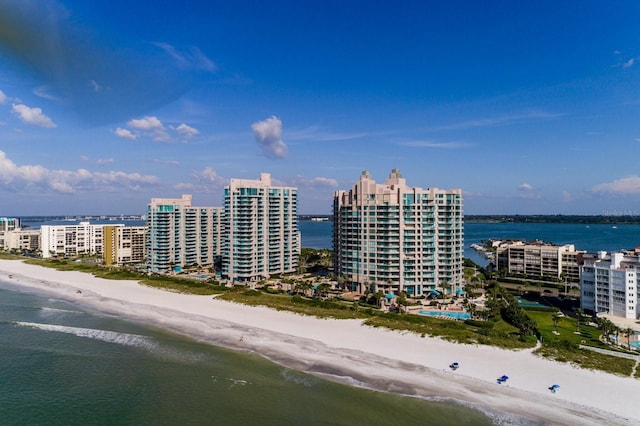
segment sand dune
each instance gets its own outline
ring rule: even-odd
[[[349,383],[381,390],[436,399],[452,399],[484,410],[523,416],[535,422],[567,425],[640,424],[640,412],[635,406],[635,399],[640,393],[640,380],[577,368],[537,357],[530,350],[512,351],[483,346],[454,344],[439,339],[363,326],[361,320],[340,320],[320,319],[258,307],[250,307],[218,300],[213,297],[178,294],[146,287],[132,281],[117,281],[100,279],[81,272],[63,272],[10,260],[0,260],[0,280],[35,291],[43,291],[99,311],[141,321],[195,337],[211,344],[252,351],[287,366]],[[547,388],[556,382],[562,387],[554,395]],[[447,366],[454,361],[461,363],[459,370],[451,371]],[[506,383],[498,384],[495,379],[504,374],[510,377]]]

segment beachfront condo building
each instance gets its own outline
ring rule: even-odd
[[[300,234],[298,226],[297,200],[298,194],[297,188],[293,187],[272,185],[270,173],[262,173],[259,180],[239,179],[232,179],[224,191],[224,230],[222,252],[222,276],[232,282],[249,284],[275,275],[296,272],[300,253]]]
[[[128,264],[140,264],[144,262],[145,252],[146,226],[121,226],[105,225],[103,232],[103,261],[106,266],[122,266]]]
[[[4,217],[0,217],[0,232],[3,232],[12,231],[20,228],[20,219],[18,218]]]
[[[99,224],[91,224],[88,222],[81,222],[76,225],[45,225],[41,226],[40,248],[44,259],[58,256],[73,257],[85,255],[102,255],[103,245],[103,230],[105,225]],[[125,224],[117,224],[113,225],[123,227]]]
[[[581,290],[580,304],[582,309],[587,312],[608,314],[614,316],[631,319],[636,319],[640,318],[637,311],[638,301],[638,291],[640,276],[640,256],[638,252],[621,252],[609,253],[602,251],[595,254],[584,254],[581,269],[581,278],[580,282]]]
[[[366,170],[350,191],[340,190],[334,193],[333,210],[334,223],[333,240],[335,273],[352,291],[363,293],[367,290],[374,292],[381,291],[387,294],[405,292],[410,296],[432,295],[442,291],[448,294],[460,294],[462,285],[463,253],[463,230],[462,193],[461,189],[444,190],[433,188],[410,187],[397,169],[393,169],[384,184],[377,184]]]
[[[0,217],[0,249],[7,249],[8,245],[6,241],[6,233],[13,231],[20,228],[20,219],[18,218],[4,217]]]
[[[495,245],[498,262],[498,270],[510,276],[544,280],[559,280],[577,284],[580,280],[580,265],[584,251],[576,251],[573,243],[559,246],[542,242],[511,241]]]
[[[163,273],[172,272],[179,272],[186,267],[213,267],[216,259],[220,254],[220,248],[223,207],[192,207],[192,195],[184,194],[180,199],[162,198],[153,198],[148,206],[147,216],[146,259],[148,271]]]
[[[40,248],[40,239],[41,231],[38,229],[16,229],[11,231],[7,231],[4,236],[4,242],[0,244],[0,248],[4,247],[6,249],[12,251],[16,251],[20,253],[30,253],[35,254],[39,252]]]

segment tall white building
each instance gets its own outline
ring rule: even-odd
[[[584,255],[581,270],[581,308],[586,311],[591,311],[595,313],[603,313],[624,318],[635,319],[640,318],[637,311],[638,301],[638,292],[640,272],[640,257],[637,252],[627,253],[618,252],[609,254],[605,252],[599,252],[594,255]]]
[[[223,208],[219,207],[192,207],[192,195],[184,194],[180,199],[160,198],[153,198],[148,206],[147,217],[147,226],[146,255],[148,270],[164,273],[190,266],[210,267],[214,265],[215,258],[221,255],[220,246]]]
[[[397,168],[393,170],[384,184],[377,184],[366,170],[350,191],[335,191],[333,204],[334,222],[334,234],[333,238],[335,271],[338,276],[345,278],[351,290],[361,292],[367,290],[399,293],[403,291],[413,296],[425,295],[433,291],[440,291],[444,283],[447,293],[454,294],[462,287],[463,251],[462,189],[443,190],[434,188],[409,187]]]
[[[41,226],[41,249],[43,258],[47,258],[60,255],[67,257],[74,257],[80,255],[101,255],[103,247],[103,230],[105,225],[99,224],[91,224],[88,222],[81,222],[76,225],[45,225]],[[116,226],[124,226],[124,224],[117,224]]]
[[[230,185],[225,188],[225,201],[224,212],[225,222],[222,265],[222,276],[234,282],[252,282],[267,278],[272,275],[295,272],[297,268],[300,250],[300,235],[298,227],[297,198],[297,187],[272,186],[270,173],[263,173],[259,180],[231,179]]]

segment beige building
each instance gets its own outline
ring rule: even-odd
[[[573,244],[559,246],[542,243],[509,242],[497,245],[498,265],[498,270],[512,276],[521,276],[539,279],[558,280],[564,278],[570,283],[578,283],[580,279],[580,265],[584,251],[576,251]]]
[[[20,252],[27,252],[34,253],[40,250],[40,230],[30,230],[17,229],[4,232],[4,236],[0,237],[2,246],[0,246],[7,250],[16,250]]]
[[[144,262],[145,252],[146,226],[119,226],[105,225],[103,232],[103,256],[104,264],[108,266],[112,265],[119,266],[126,264],[139,264]]]
[[[366,290],[398,293],[403,291],[412,296],[430,295],[442,290],[444,284],[447,294],[455,294],[462,290],[463,246],[463,232],[462,189],[446,189],[410,187],[397,169],[393,169],[384,184],[375,183],[368,172],[364,171],[351,190],[342,190],[335,192],[333,205],[334,221],[334,233],[333,240],[335,273],[346,281],[348,288],[361,293]]]

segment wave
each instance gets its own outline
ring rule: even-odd
[[[155,349],[158,345],[150,338],[145,336],[98,329],[82,328],[56,325],[51,324],[15,321],[16,325],[34,328],[46,331],[50,331],[59,332],[92,339],[128,346],[133,346],[148,349]]]
[[[39,316],[46,318],[55,317],[66,316],[70,314],[84,314],[84,312],[75,310],[61,309],[57,308],[45,307],[40,308]]]

